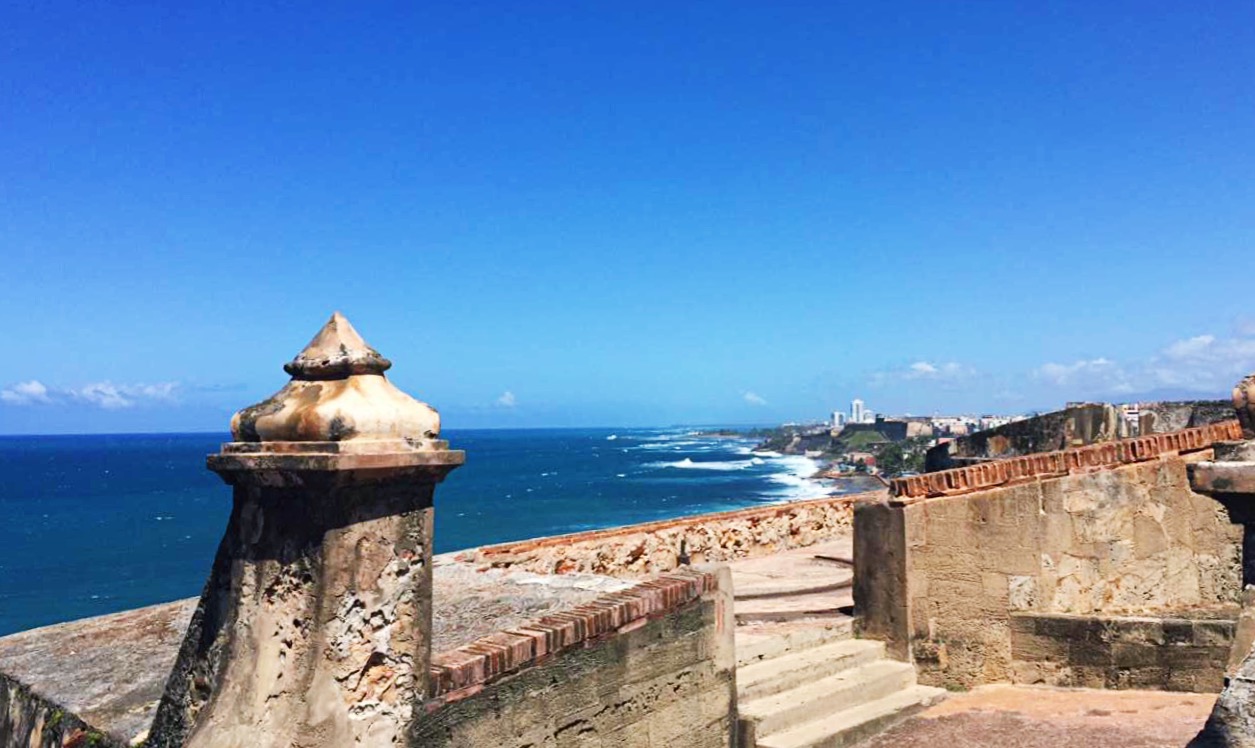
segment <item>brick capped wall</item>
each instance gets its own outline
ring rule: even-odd
[[[1160,615],[1172,611],[1237,605],[1242,589],[1242,534],[1220,504],[1191,490],[1186,466],[1211,456],[1210,440],[1231,436],[1230,426],[1222,425],[1015,459],[1022,468],[996,472],[991,465],[964,469],[941,484],[915,484],[920,495],[858,505],[855,511],[855,605],[863,635],[884,640],[893,656],[914,662],[925,684],[964,688],[1012,679],[1011,614],[1020,613],[1071,615]]]
[[[1237,440],[1242,438],[1240,426],[1235,419],[1204,426],[1090,445],[1083,447],[998,460],[970,466],[891,480],[890,485],[891,502],[903,503],[925,498],[956,495],[1041,478],[1055,477],[1156,459],[1162,454],[1190,452],[1208,448],[1218,441]]]
[[[645,582],[561,614],[550,615],[433,657],[432,688],[437,695],[412,725],[408,744],[448,748],[476,748],[489,745],[504,748],[547,745],[625,745],[658,748],[682,745],[698,748],[732,748],[736,740],[735,664],[731,580],[726,567],[706,571],[688,570]]]

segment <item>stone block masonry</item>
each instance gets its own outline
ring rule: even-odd
[[[1165,611],[1237,605],[1241,592],[1241,528],[1231,525],[1221,505],[1190,490],[1186,464],[1209,457],[1211,440],[1230,437],[1237,423],[1230,423],[1010,460],[1005,472],[982,473],[1002,463],[965,468],[938,484],[899,481],[893,500],[855,507],[855,604],[864,636],[885,640],[892,655],[914,661],[925,684],[962,688],[1012,680],[1012,615],[1019,613],[1086,615],[1158,615]]]
[[[735,745],[736,699],[731,580],[726,567],[707,571],[686,571],[649,581],[562,614],[549,616],[433,657],[431,691],[437,695],[413,724],[409,745],[475,748],[494,745],[509,748],[550,745],[728,748]]]
[[[1016,683],[1112,689],[1142,689],[1215,693],[1223,688],[1226,666],[1235,634],[1237,609],[1202,611],[1210,617],[1186,618],[1172,616],[1150,617],[1016,613],[1011,615],[1011,680]]]

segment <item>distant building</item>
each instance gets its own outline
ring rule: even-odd
[[[874,454],[864,451],[852,451],[844,455],[844,461],[850,465],[854,466],[861,462],[867,468],[869,472],[875,471],[876,461]]]
[[[1129,435],[1140,435],[1141,431],[1141,403],[1130,403],[1118,406],[1121,416],[1127,425]]]
[[[930,419],[922,418],[906,418],[907,425],[906,434],[906,438],[931,438],[934,433],[933,426]]]
[[[834,411],[832,414],[832,429],[840,429],[846,424],[846,415],[840,411]]]
[[[864,417],[865,411],[865,405],[863,400],[855,398],[851,403],[850,418],[850,423],[865,423]]]
[[[933,420],[934,434],[938,436],[963,436],[968,434],[970,430],[968,419],[961,417],[935,417]]]
[[[876,412],[869,410],[863,410],[863,417],[860,423],[874,423],[876,420]]]

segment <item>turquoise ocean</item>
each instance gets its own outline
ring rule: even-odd
[[[164,434],[156,435],[26,436],[0,437],[0,634],[187,597],[199,594],[230,510],[231,490],[205,467],[205,458],[227,440],[226,434]],[[754,440],[695,437],[689,428],[662,429],[446,430],[451,446],[467,451],[467,462],[436,490],[436,553],[500,542],[869,489],[867,483],[826,483],[808,479],[818,466],[810,458],[753,452]]]

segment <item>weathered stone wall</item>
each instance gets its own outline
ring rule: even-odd
[[[632,577],[667,572],[680,567],[685,558],[691,563],[719,562],[774,553],[788,548],[804,547],[851,530],[853,503],[885,496],[882,491],[739,510],[517,542],[471,549],[456,555],[459,560],[493,567],[517,568],[543,574],[581,572],[613,576]]]
[[[1018,683],[1114,689],[1144,689],[1217,693],[1222,689],[1235,633],[1237,609],[1213,611],[1203,618],[1102,616],[1015,613],[1011,618],[1012,681]]]
[[[1161,402],[1144,404],[1140,408],[1138,429],[1140,434],[1162,433],[1211,424],[1233,419],[1235,413],[1232,401],[1228,400],[1206,401]]]
[[[1117,439],[1129,435],[1127,426],[1114,407],[1106,404],[1085,404],[1019,421],[954,439],[932,448],[926,453],[925,468],[927,472],[950,469],[982,461],[1052,451]]]
[[[410,745],[469,748],[579,745],[610,746],[729,748],[735,744],[736,714],[731,576],[723,569],[662,578],[573,610],[569,614],[553,616],[433,658],[433,690],[440,694],[411,728]]]
[[[1221,505],[1189,490],[1186,462],[1211,455],[1207,448],[1187,456],[1161,451],[1153,460],[1093,468],[970,493],[924,499],[897,499],[884,505],[858,507],[855,524],[856,603],[865,635],[885,639],[896,657],[913,657],[925,684],[965,687],[1011,679],[1011,614],[1017,611],[1068,614],[1153,612],[1179,608],[1237,604],[1241,587],[1241,528],[1231,525]]]
[[[962,494],[993,487],[1152,460],[1164,455],[1197,451],[1227,440],[1240,439],[1243,433],[1237,420],[1229,420],[1173,432],[1148,435],[1064,450],[1001,459],[914,476],[893,479],[890,483],[890,492],[895,501],[908,501],[931,497]]]
[[[1220,694],[1203,729],[1195,739],[1189,743],[1188,748],[1250,748],[1255,745],[1255,652],[1250,652],[1243,660]]]
[[[79,718],[62,707],[42,697],[23,684],[0,673],[0,746],[7,748],[62,748],[66,746],[96,746],[100,748],[114,748],[123,746],[108,736],[91,729]]]

